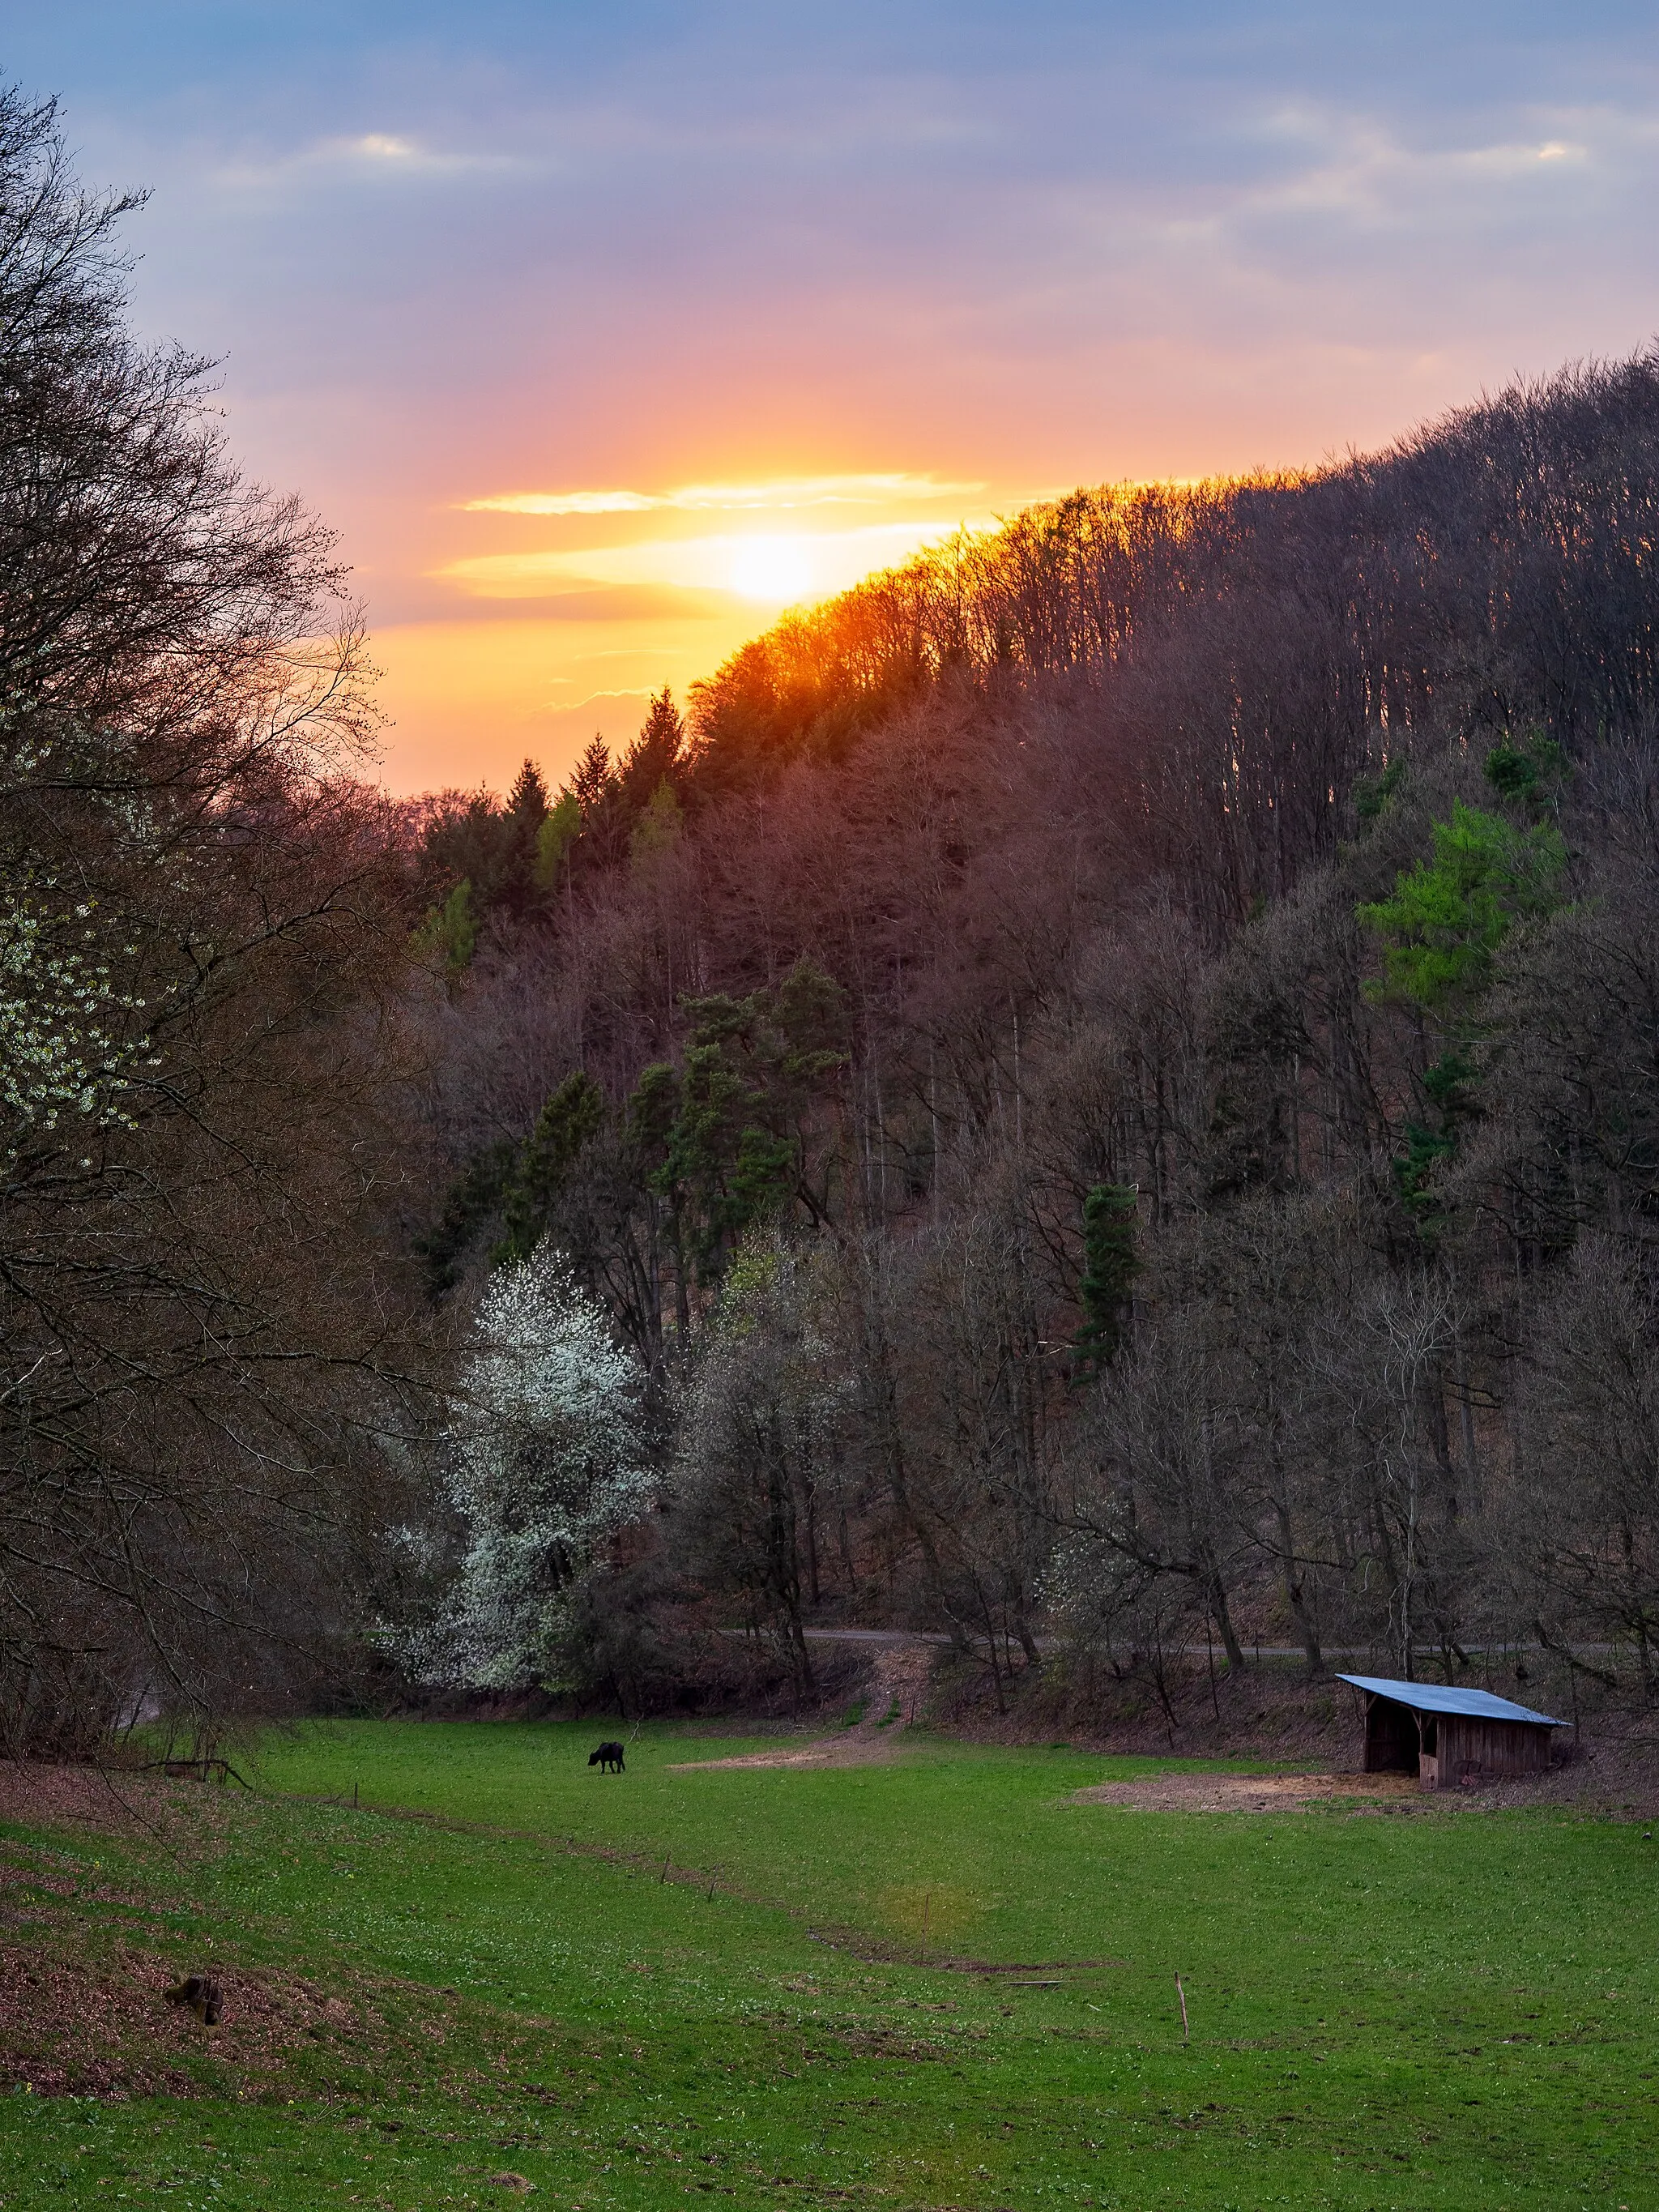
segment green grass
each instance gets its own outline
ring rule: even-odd
[[[485,2178],[505,2166],[536,2182],[541,2203],[600,2208],[837,2200],[896,2207],[1349,2208],[1657,2207],[1659,1861],[1639,1826],[1547,1814],[1190,1815],[1073,1804],[1075,1788],[1152,1763],[904,1738],[898,1764],[860,1769],[672,1771],[675,1762],[754,1747],[666,1728],[641,1733],[621,1778],[586,1769],[592,1727],[339,1723],[270,1738],[257,1761],[261,1797],[234,1804],[223,1847],[184,1869],[159,1853],[57,1840],[52,1863],[145,1885],[181,1966],[210,1952],[257,1966],[292,1964],[379,1990],[388,2032],[374,2051],[319,2048],[259,2099],[0,2100],[0,2204],[423,2208],[512,2201]],[[973,1965],[1062,1962],[1051,1974],[986,1975]],[[1188,1992],[1192,2042],[1182,2045],[1175,1973]],[[87,1905],[87,1942],[117,1913]]]

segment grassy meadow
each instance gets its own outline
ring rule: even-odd
[[[197,1846],[5,1830],[10,1898],[36,1913],[43,1953],[109,1960],[140,1939],[152,1954],[338,1994],[338,2030],[322,2014],[261,2071],[235,2070],[204,2030],[194,2096],[0,2096],[0,2206],[159,2204],[289,2211],[503,2204],[520,2194],[587,2212],[712,2202],[994,2208],[1359,2208],[1659,2207],[1659,1847],[1637,1826],[1559,1813],[1431,1808],[1203,1815],[1073,1803],[1076,1789],[1150,1765],[1053,1749],[989,1749],[908,1735],[894,1764],[823,1770],[691,1768],[757,1746],[667,1726],[639,1733],[620,1778],[587,1769],[592,1726],[340,1723],[270,1736],[254,1763],[258,1796],[210,1790],[214,1828]]]

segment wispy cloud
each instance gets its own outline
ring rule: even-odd
[[[215,181],[226,189],[258,191],[338,180],[354,175],[366,179],[408,179],[529,173],[538,166],[515,155],[441,149],[404,133],[380,130],[318,139],[265,160],[236,160],[220,167]]]
[[[627,489],[510,493],[459,502],[462,512],[495,512],[533,515],[592,515],[643,512],[672,502]]]
[[[734,532],[702,538],[653,539],[619,546],[485,555],[454,561],[432,573],[471,593],[501,599],[540,598],[560,588],[650,585],[722,592],[774,605],[824,595],[846,587],[873,569],[892,565],[957,526],[914,519],[837,532]]]
[[[534,515],[596,515],[666,509],[685,511],[760,511],[831,506],[882,506],[898,501],[972,497],[986,489],[984,481],[957,482],[939,480],[927,474],[894,472],[831,475],[772,479],[750,483],[693,484],[659,493],[644,493],[627,489],[511,492],[461,501],[463,510]]]
[[[1592,161],[1592,148],[1580,139],[1558,135],[1509,137],[1483,143],[1417,145],[1372,118],[1302,102],[1282,107],[1264,123],[1259,134],[1263,142],[1306,149],[1306,158],[1281,176],[1223,199],[1206,228],[1224,228],[1230,216],[1346,214],[1365,218],[1398,216],[1408,210],[1443,221],[1450,206],[1492,186],[1583,169]]]

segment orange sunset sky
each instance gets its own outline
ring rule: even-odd
[[[33,92],[57,92],[88,179],[154,189],[131,228],[140,326],[216,356],[230,440],[260,479],[300,492],[336,526],[373,629],[388,722],[380,773],[394,789],[507,782],[526,754],[556,783],[594,729],[625,739],[657,686],[684,690],[789,601],[831,591],[937,535],[1079,482],[1294,464],[1376,443],[1510,375],[1644,345],[1659,325],[1652,210],[1659,171],[1659,40],[1650,10],[1632,6],[1142,5],[850,3],[834,11],[738,6],[161,4],[67,6],[13,24],[5,67]]]

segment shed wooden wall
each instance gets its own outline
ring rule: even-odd
[[[1551,1763],[1552,1729],[1544,1724],[1443,1713],[1438,1717],[1438,1787],[1456,1787],[1466,1774],[1510,1778],[1547,1770]]]
[[[1364,1771],[1419,1772],[1425,1788],[1456,1788],[1468,1777],[1498,1778],[1547,1771],[1551,1763],[1552,1729],[1547,1725],[1453,1714],[1419,1713],[1395,1701],[1368,1692],[1364,1754]]]

